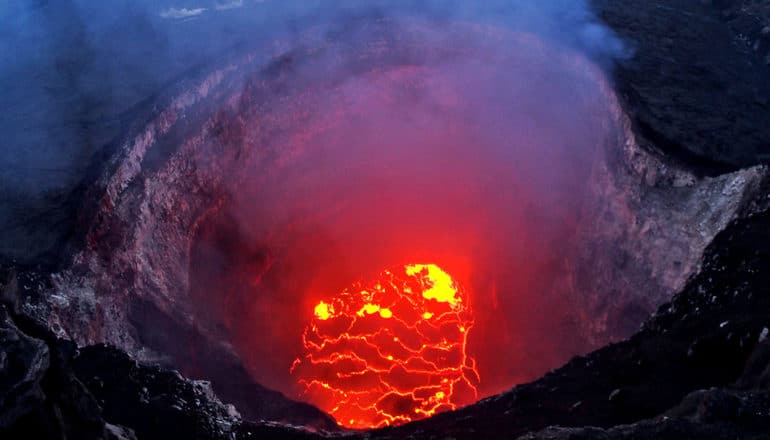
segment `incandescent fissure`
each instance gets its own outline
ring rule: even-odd
[[[358,283],[330,298],[317,302],[303,335],[304,354],[293,362],[291,370],[306,398],[328,412],[342,425],[353,428],[368,428],[399,424],[423,418],[470,403],[478,397],[477,386],[480,380],[475,360],[467,350],[468,334],[474,323],[469,297],[449,274],[435,264],[411,264],[385,270],[371,283]]]

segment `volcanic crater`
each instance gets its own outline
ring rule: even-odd
[[[330,30],[308,31],[298,43],[276,42],[271,48],[225,55],[215,69],[190,76],[160,99],[149,122],[135,124],[92,189],[83,212],[85,246],[22,309],[80,345],[108,343],[142,360],[172,366],[188,376],[210,379],[216,395],[236,406],[244,417],[292,423],[329,430],[397,425],[463,406],[536,378],[574,356],[627,337],[699,269],[704,249],[730,221],[752,214],[767,172],[760,166],[709,178],[638,144],[642,142],[603,68],[572,46],[546,41],[535,35],[462,22],[440,23],[367,17]],[[426,341],[438,350],[428,361]],[[442,297],[431,288],[453,292]]]

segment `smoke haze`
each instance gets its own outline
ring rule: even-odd
[[[594,155],[609,135],[600,69],[583,62],[580,54],[606,70],[626,52],[623,44],[595,19],[586,1],[373,1],[104,1],[8,2],[0,6],[0,84],[4,89],[0,127],[6,135],[0,155],[0,226],[6,233],[0,252],[6,257],[30,260],[52,248],[76,229],[69,196],[116,148],[127,131],[146,120],[156,101],[190,72],[214,66],[225,54],[282,40],[288,48],[330,40],[332,48],[312,60],[292,60],[291,80],[310,89],[285,95],[288,102],[270,109],[269,119],[288,121],[269,146],[277,154],[268,160],[246,163],[234,178],[226,220],[205,231],[196,257],[199,264],[237,270],[255,279],[248,285],[236,276],[222,295],[234,304],[209,304],[215,319],[225,322],[236,346],[258,380],[291,394],[288,364],[298,351],[297,340],[311,305],[325,295],[395,264],[433,262],[445,267],[470,290],[478,321],[471,340],[480,364],[484,395],[537,375],[582,348],[554,295]],[[367,36],[350,27],[364,16],[394,23],[396,41],[402,25],[409,35],[404,42],[429,49],[418,63],[348,71]],[[223,279],[204,270],[199,284],[210,291]],[[221,246],[221,225],[235,232],[238,243]],[[430,58],[431,48],[458,50],[459,56]],[[248,258],[232,257],[233,249],[249,254]],[[306,43],[309,34],[323,36],[313,43]]]
[[[301,350],[300,337],[316,303],[360,280],[368,280],[386,268],[408,263],[436,263],[468,287],[479,322],[471,333],[470,348],[479,361],[482,395],[489,395],[536,376],[587,348],[562,291],[591,166],[614,133],[603,74],[566,43],[492,25],[462,24],[389,16],[383,26],[367,26],[354,19],[343,20],[346,29],[321,37],[318,52],[304,39],[313,56],[295,52],[276,68],[282,85],[267,113],[249,116],[227,128],[252,145],[253,156],[234,168],[228,208],[205,230],[194,253],[193,273],[201,310],[212,311],[210,291],[222,288],[221,319],[257,380],[296,397],[295,382],[286,368]],[[378,51],[390,52],[371,65],[361,60]]]

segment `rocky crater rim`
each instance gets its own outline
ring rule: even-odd
[[[259,183],[291,183],[308,152],[305,137],[321,136],[346,123],[321,112],[342,95],[350,102],[335,109],[351,116],[361,94],[385,112],[389,96],[371,98],[371,84],[395,91],[442,92],[429,101],[453,118],[457,109],[451,98],[468,99],[447,92],[441,87],[457,85],[451,71],[444,84],[427,80],[433,73],[443,74],[447,58],[481,76],[490,73],[467,61],[467,46],[440,52],[418,43],[431,31],[412,25],[394,31],[379,23],[375,37],[360,41],[328,40],[312,35],[302,48],[277,47],[280,56],[267,60],[253,52],[219,67],[170,101],[140,132],[126,142],[97,186],[102,189],[95,217],[89,226],[84,249],[75,254],[72,266],[40,282],[41,289],[23,305],[25,312],[42,320],[59,335],[83,345],[106,343],[122,348],[142,360],[167,362],[195,372],[196,362],[167,350],[176,338],[199,339],[243,360],[250,375],[263,379],[277,372],[261,370],[254,358],[261,340],[246,336],[251,317],[239,317],[222,304],[210,305],[212,318],[203,313],[210,298],[192,282],[203,266],[195,258],[203,237],[224,227],[243,228],[241,214],[255,214],[242,206],[265,192],[248,192]],[[525,55],[557,64],[555,75],[573,75],[586,85],[585,93],[572,99],[598,111],[585,120],[601,128],[597,140],[582,151],[580,169],[566,168],[587,181],[579,202],[565,214],[576,226],[557,232],[570,234],[566,261],[558,262],[557,281],[543,286],[544,297],[563,304],[554,320],[566,319],[579,330],[582,351],[627,337],[659,305],[684,286],[687,279],[698,272],[704,249],[727,224],[765,206],[766,168],[755,167],[713,177],[702,177],[639,146],[627,115],[601,70],[579,55],[529,36],[457,26],[485,49],[508,40]],[[258,238],[235,258],[241,274],[267,276],[252,288],[266,298],[292,273],[292,266],[281,262],[307,263],[303,256],[281,249],[265,249],[264,235],[284,229],[284,222],[266,223],[241,237]],[[556,344],[543,362],[519,373],[519,380],[533,379],[577,353],[562,353]],[[149,308],[176,324],[169,341],[162,340],[144,316]],[[243,291],[222,292],[224,297],[245,308],[254,307]],[[349,195],[350,208],[361,209],[356,195]],[[273,199],[265,206],[278,208],[283,200]],[[211,284],[227,286],[218,273]],[[316,132],[296,128],[304,121]],[[278,387],[288,395],[289,381]],[[500,54],[480,51],[495,60]],[[22,286],[31,293],[36,286]],[[314,76],[320,70],[328,76]]]

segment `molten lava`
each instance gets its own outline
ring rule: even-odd
[[[318,302],[314,307],[312,318],[303,335],[304,355],[293,362],[291,369],[309,400],[328,412],[341,424],[353,428],[367,428],[398,424],[422,418],[469,403],[477,397],[477,385],[480,380],[474,359],[467,354],[468,333],[474,324],[468,297],[450,275],[435,264],[414,264],[383,271],[371,284],[357,283],[330,299]]]

